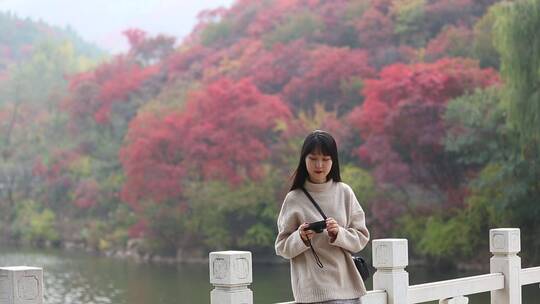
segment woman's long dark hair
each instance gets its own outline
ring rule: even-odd
[[[305,182],[309,175],[307,171],[305,158],[311,153],[320,151],[324,156],[331,156],[332,162],[332,167],[327,177],[327,181],[331,179],[335,182],[340,182],[341,180],[338,157],[337,146],[336,142],[332,136],[327,132],[319,130],[315,130],[308,135],[305,139],[302,148],[299,163],[294,175],[294,179],[290,191],[303,187]]]

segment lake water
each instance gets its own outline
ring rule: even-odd
[[[44,268],[45,304],[103,304],[107,303],[122,304],[174,304],[209,303],[209,298],[212,287],[209,283],[209,272],[208,265],[171,265],[139,264],[129,260],[123,260],[80,253],[51,250],[31,250],[0,247],[0,267],[24,265]],[[254,264],[253,283],[250,287],[254,294],[254,303],[261,304],[289,301],[293,299],[290,289],[289,264],[278,265]],[[411,285],[432,281],[473,275],[482,273],[444,272],[429,271],[416,267],[408,267]],[[523,304],[538,303],[540,298],[540,291],[537,284],[523,287]],[[470,296],[469,304],[489,304],[489,293]],[[371,290],[371,278],[367,285]]]

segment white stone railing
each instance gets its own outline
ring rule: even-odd
[[[368,292],[362,299],[362,304],[409,304],[420,303],[438,300],[440,304],[468,304],[468,295],[486,292],[491,292],[491,304],[522,304],[521,289],[523,285],[540,283],[540,267],[521,269],[521,258],[517,255],[520,251],[520,230],[515,228],[490,229],[490,252],[494,255],[490,260],[490,274],[481,275],[416,285],[409,285],[409,275],[405,269],[408,264],[408,251],[406,239],[379,239],[373,241],[373,265],[376,269],[373,279],[373,290]],[[210,253],[210,281],[216,288],[211,293],[211,304],[253,304],[253,294],[248,287],[252,282],[251,252],[225,251]],[[295,302],[284,302],[280,304],[292,304]]]
[[[21,266],[15,267],[6,267],[0,268],[0,304],[43,304],[43,270],[40,268]]]

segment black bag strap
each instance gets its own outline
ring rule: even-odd
[[[324,213],[320,207],[317,203],[309,193],[304,187],[301,187],[302,190],[312,203],[318,211],[322,216],[325,221],[327,218],[327,217]]]
[[[302,190],[316,208],[323,217],[325,221],[327,218],[326,216],[320,207],[313,198],[307,191],[304,187],[301,187]],[[320,268],[323,268],[324,267],[317,254],[311,243],[311,242],[308,238],[308,243],[316,260],[317,264]]]

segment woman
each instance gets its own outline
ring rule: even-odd
[[[336,142],[330,134],[324,131],[316,130],[309,134],[304,141],[299,162],[290,191],[285,198],[278,219],[278,234],[275,244],[276,254],[290,260],[291,270],[291,282],[295,303],[360,303],[359,298],[366,293],[364,284],[351,258],[351,254],[362,250],[369,241],[369,233],[365,224],[365,215],[351,188],[341,181]],[[310,223],[324,220],[321,214],[303,191],[302,187],[308,192],[328,217],[326,221],[326,233],[317,233],[312,230],[306,230]]]

